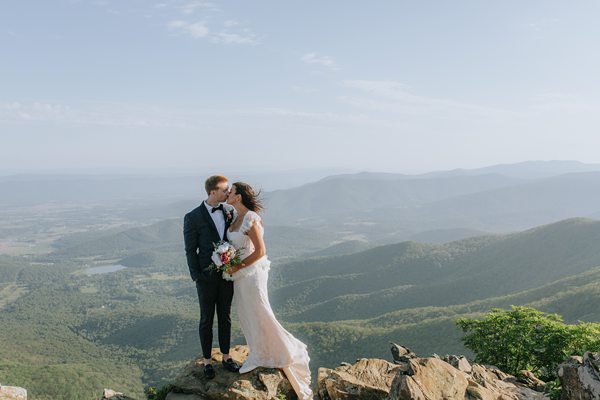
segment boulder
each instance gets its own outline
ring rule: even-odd
[[[446,362],[437,358],[431,358],[416,358],[408,361],[410,366],[408,374],[398,374],[393,381],[389,395],[389,399],[395,399],[399,400],[410,399],[420,400],[439,399],[464,399],[468,384],[467,375]]]
[[[359,359],[354,365],[342,365],[335,369],[319,368],[317,380],[317,392],[320,399],[337,400],[344,400],[357,399],[372,400],[387,399],[392,383],[399,370],[399,366],[384,360],[378,359]]]
[[[558,367],[558,374],[562,386],[561,399],[566,400],[595,400],[600,399],[600,353],[594,353],[586,352],[583,357],[575,356],[568,359]]]
[[[27,390],[23,388],[19,387],[9,386],[4,386],[0,384],[0,400],[27,400]]]
[[[545,382],[536,377],[531,371],[523,370],[519,372],[517,377],[517,381],[539,392],[543,392],[545,388]]]
[[[392,384],[389,395],[389,400],[407,400],[411,399],[420,400],[440,399],[451,400],[537,400],[548,399],[544,395],[532,389],[539,389],[538,385],[543,383],[530,373],[524,375],[525,385],[516,378],[493,367],[475,364],[471,364],[465,356],[447,355],[443,359],[436,355],[428,358],[417,358],[410,350],[404,351],[405,347],[393,344],[391,350],[394,361],[399,367],[399,371]]]
[[[407,362],[411,358],[415,358],[416,354],[412,352],[409,348],[402,346],[392,342],[390,342],[391,348],[390,348],[394,362],[394,363],[398,364]]]
[[[106,387],[103,391],[103,395],[102,400],[135,400],[132,398],[127,396],[120,392],[117,392],[111,389],[106,389]]]
[[[450,364],[454,367],[463,372],[469,373],[473,370],[471,365],[465,356],[447,355],[442,359],[445,361]]]
[[[200,357],[188,364],[183,371],[172,383],[173,387],[166,400],[195,400],[199,399],[208,400],[219,399],[242,400],[267,400],[285,396],[286,399],[297,399],[294,390],[282,371],[274,368],[258,368],[246,374],[233,373],[226,370],[221,366],[222,355],[218,349],[213,349],[212,358],[216,375],[214,379],[208,380],[203,377],[203,358]],[[249,351],[246,346],[236,346],[230,350],[230,354],[237,362],[242,363],[246,358]]]
[[[474,393],[478,387],[484,387],[496,397],[482,397],[482,399],[496,399],[541,400],[548,399],[548,397],[525,384],[521,383],[517,378],[498,369],[492,366],[486,366],[477,364],[473,364],[472,371],[468,376],[470,381],[470,391]],[[471,397],[476,399],[479,397]]]

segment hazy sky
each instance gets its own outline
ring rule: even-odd
[[[89,0],[13,1],[0,4],[0,172],[78,168],[92,169],[231,170],[261,170],[332,167],[362,170],[412,172],[541,159],[574,159],[586,162],[600,162],[600,51],[600,1],[501,0],[491,1],[301,1]]]

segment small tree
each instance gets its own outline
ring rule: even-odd
[[[547,314],[532,308],[517,306],[513,306],[510,311],[494,308],[481,320],[477,319],[461,318],[456,323],[466,333],[462,339],[463,343],[476,354],[476,361],[494,365],[504,371],[515,375],[521,370],[530,370],[546,380],[555,379],[557,365],[572,354],[581,354],[586,351],[600,350],[600,324],[584,323],[577,325],[567,325],[563,323],[563,318],[556,314]]]

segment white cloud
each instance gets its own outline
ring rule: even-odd
[[[301,60],[308,64],[314,64],[322,66],[328,68],[332,70],[339,70],[340,68],[332,57],[323,55],[319,55],[318,53],[312,52],[311,53],[307,53],[302,56]]]
[[[315,88],[299,85],[295,85],[291,87],[291,90],[297,93],[304,94],[313,94],[318,92],[319,91]]]
[[[246,29],[241,33],[237,33],[225,31],[217,32],[212,33],[210,29],[203,20],[201,21],[193,23],[182,20],[173,20],[167,23],[167,28],[171,31],[187,35],[195,39],[209,39],[214,43],[253,45],[257,45],[259,41],[255,34]]]
[[[379,123],[362,114],[354,112],[350,113],[316,112],[270,107],[227,109],[167,109],[160,107],[113,103],[93,103],[74,106],[57,103],[34,102],[28,103],[14,101],[10,102],[0,102],[0,125],[5,124],[53,125],[58,126],[85,125],[100,127],[134,127],[195,130],[208,124],[215,127],[259,125],[266,118],[294,124],[315,126],[348,125],[364,124],[371,125]]]
[[[528,29],[535,32],[541,32],[546,30],[550,28],[559,22],[559,18],[543,18],[545,19],[541,19],[534,21],[526,22],[525,27]]]
[[[517,114],[507,110],[462,102],[454,100],[425,96],[412,93],[409,86],[396,81],[348,80],[342,82],[343,87],[359,92],[348,96],[340,96],[339,99],[346,104],[378,111],[386,111],[394,114],[428,116],[437,119],[503,119]]]
[[[187,24],[187,22],[180,20],[172,20],[167,23],[167,27],[170,29],[176,29],[185,27]]]
[[[213,41],[218,42],[229,44],[249,44],[251,45],[258,44],[258,39],[252,34],[250,34],[245,36],[233,33],[220,32],[213,35]]]
[[[402,98],[406,97],[409,86],[399,82],[386,80],[381,81],[367,80],[346,80],[342,82],[342,86],[381,96],[396,98]]]
[[[211,9],[211,10],[216,8],[214,4],[209,2],[203,1],[191,1],[177,7],[181,10],[181,12],[187,15],[193,14],[197,9]]]
[[[205,37],[209,34],[209,30],[204,23],[205,22],[197,22],[195,23],[189,24],[186,28],[191,37],[197,38],[201,38]]]
[[[172,128],[184,128],[189,127],[186,120],[176,113],[154,108],[142,108],[119,104],[95,104],[91,106],[74,107],[64,104],[39,102],[25,103],[14,101],[12,102],[0,102],[0,123],[21,124],[31,124],[40,123],[44,124],[108,126],[125,127]]]
[[[174,20],[167,23],[167,26],[169,30],[178,32],[186,34],[193,38],[206,38],[209,34],[209,29],[204,22],[200,21],[199,22],[191,23],[181,20]]]
[[[259,37],[249,29],[242,26],[238,20],[223,18],[222,12],[216,7],[214,3],[202,0],[171,0],[167,2],[158,3],[154,5],[155,9],[160,8],[164,15],[173,15],[173,13],[185,14],[186,15],[173,18],[166,24],[167,30],[196,39],[201,39],[208,40],[213,43],[245,45],[254,45],[259,44]],[[194,18],[192,15],[201,9],[202,16]]]

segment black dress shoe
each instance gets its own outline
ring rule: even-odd
[[[225,369],[231,372],[239,372],[239,369],[242,367],[231,358],[222,361],[222,364]]]
[[[213,367],[209,364],[208,364],[203,367],[204,378],[209,379],[213,379],[215,376],[215,372]]]

